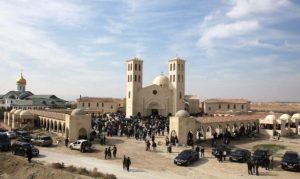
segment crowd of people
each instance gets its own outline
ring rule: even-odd
[[[259,170],[258,170],[260,166],[264,168],[266,169],[264,170],[268,170],[273,169],[273,158],[272,156],[271,161],[269,157],[265,157],[264,159],[260,160],[252,158],[249,158],[247,161],[248,174],[251,175],[256,174],[258,177],[259,173]]]

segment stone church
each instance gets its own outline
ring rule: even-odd
[[[185,60],[177,58],[169,60],[168,70],[169,72],[168,77],[162,74],[156,77],[153,81],[151,85],[143,87],[143,61],[136,58],[134,58],[127,61],[127,75],[126,98],[126,117],[134,116],[139,115],[144,116],[148,116],[154,114],[165,116],[170,114],[174,115],[177,111],[189,108],[199,110],[199,103],[199,99],[195,100],[198,101],[190,103],[197,106],[188,106],[188,100],[190,99],[185,99]],[[189,96],[192,101],[196,99]]]

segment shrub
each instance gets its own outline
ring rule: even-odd
[[[76,172],[77,169],[75,169],[77,168],[72,165],[71,165],[67,167],[66,168],[67,171],[72,173]]]
[[[77,169],[77,173],[81,175],[89,175],[89,172],[86,168],[80,167],[78,168]]]
[[[56,162],[58,163],[52,163],[52,168],[57,169],[64,169],[65,168],[64,163],[60,163]]]

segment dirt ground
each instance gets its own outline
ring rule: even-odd
[[[205,157],[188,167],[180,167],[173,164],[173,160],[180,151],[186,149],[186,147],[173,147],[173,151],[171,154],[167,153],[164,143],[164,137],[162,136],[155,139],[162,143],[158,147],[156,152],[145,151],[145,143],[142,141],[138,141],[134,139],[129,139],[125,137],[109,137],[107,146],[101,146],[95,143],[96,151],[92,153],[80,153],[79,151],[66,148],[61,144],[52,148],[57,152],[64,153],[76,156],[85,156],[104,160],[104,149],[109,146],[116,145],[118,149],[117,158],[115,159],[108,159],[106,161],[121,167],[123,155],[131,156],[132,166],[138,170],[145,170],[175,174],[177,177],[190,178],[240,178],[240,177],[251,178],[255,176],[249,176],[247,172],[247,167],[245,163],[234,163],[227,161],[220,163],[211,155],[211,149],[209,146],[209,142],[203,144],[205,147]],[[285,177],[300,178],[300,173],[295,172],[285,171],[280,168],[280,156],[287,150],[292,150],[300,153],[300,144],[275,141],[270,141],[272,140],[259,138],[254,140],[250,139],[246,139],[238,141],[232,141],[231,146],[234,148],[243,148],[251,150],[254,145],[263,144],[278,144],[286,146],[285,150],[278,151],[278,153],[274,158],[274,169],[270,171],[267,171],[261,168],[260,169],[261,176],[265,178],[281,178]]]
[[[8,153],[0,153],[0,162],[1,160],[0,169],[0,178],[3,179],[24,179],[43,178],[56,179],[60,178],[69,179],[89,179],[90,177],[83,176],[79,175],[75,175],[68,172],[63,171],[55,169],[52,168],[46,165],[44,165],[38,162],[34,161],[30,164],[28,163],[24,157],[22,157],[14,156]]]
[[[91,153],[81,153],[77,150],[71,150],[65,147],[63,143],[55,144],[51,147],[38,147],[40,151],[40,157],[32,159],[35,161],[41,161],[46,163],[57,162],[62,162],[69,163],[76,166],[80,166],[90,164],[89,168],[97,167],[99,171],[115,174],[119,178],[141,178],[145,179],[150,178],[220,178],[224,179],[241,178],[255,178],[256,176],[252,175],[248,176],[246,163],[234,163],[227,161],[220,163],[211,155],[210,141],[202,144],[205,148],[205,157],[194,163],[188,167],[182,167],[174,165],[173,160],[179,152],[188,147],[173,147],[173,151],[171,154],[167,152],[164,142],[164,136],[160,136],[155,139],[158,143],[157,152],[145,151],[145,145],[144,141],[138,141],[132,138],[120,137],[107,137],[107,145],[103,146],[94,143],[96,150]],[[55,170],[44,165],[40,165],[36,163],[28,165],[24,158],[18,156],[20,162],[17,162],[13,159],[2,157],[6,154],[0,154],[1,158],[0,169],[0,178],[77,178],[87,178],[89,177],[79,176],[60,171]],[[253,146],[260,144],[278,144],[286,146],[285,150],[278,151],[274,158],[274,169],[269,171],[260,168],[260,178],[285,178],[289,177],[295,179],[300,179],[300,172],[283,171],[280,167],[280,156],[287,150],[292,150],[300,153],[300,144],[287,142],[274,141],[264,138],[253,139],[248,138],[242,140],[230,142],[233,148],[244,148],[252,151]],[[104,160],[104,148],[117,145],[118,150],[116,159],[112,159]],[[130,156],[132,163],[132,172],[124,172],[122,168],[122,159],[123,155]]]
[[[288,113],[295,113],[299,111],[300,111],[300,103],[292,103],[284,102],[286,103],[280,102],[252,102],[250,105],[250,110],[257,111],[269,112],[271,111],[275,112]]]

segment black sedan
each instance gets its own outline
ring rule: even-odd
[[[191,164],[193,162],[199,160],[199,156],[198,152],[194,151],[196,150],[188,149],[190,150],[185,150],[178,154],[178,155],[174,160],[174,164],[178,165],[182,165],[187,166]]]
[[[11,147],[12,154],[16,155],[27,156],[26,151],[29,149],[31,149],[32,153],[32,157],[33,156],[35,157],[39,155],[39,150],[29,143],[25,142],[21,142],[17,141],[18,142],[13,143]]]
[[[231,151],[231,149],[228,145],[222,144],[219,145],[215,148],[212,149],[212,155],[217,156],[215,157],[219,156],[220,152],[221,153],[223,154],[225,150],[227,156],[228,155],[229,155]]]
[[[300,171],[300,155],[299,157],[298,153],[291,151],[287,151],[284,155],[282,159],[281,164],[282,169],[291,170]]]
[[[250,160],[251,154],[251,152],[245,149],[238,149],[230,153],[229,160],[231,161],[242,162],[246,162],[249,158]]]

